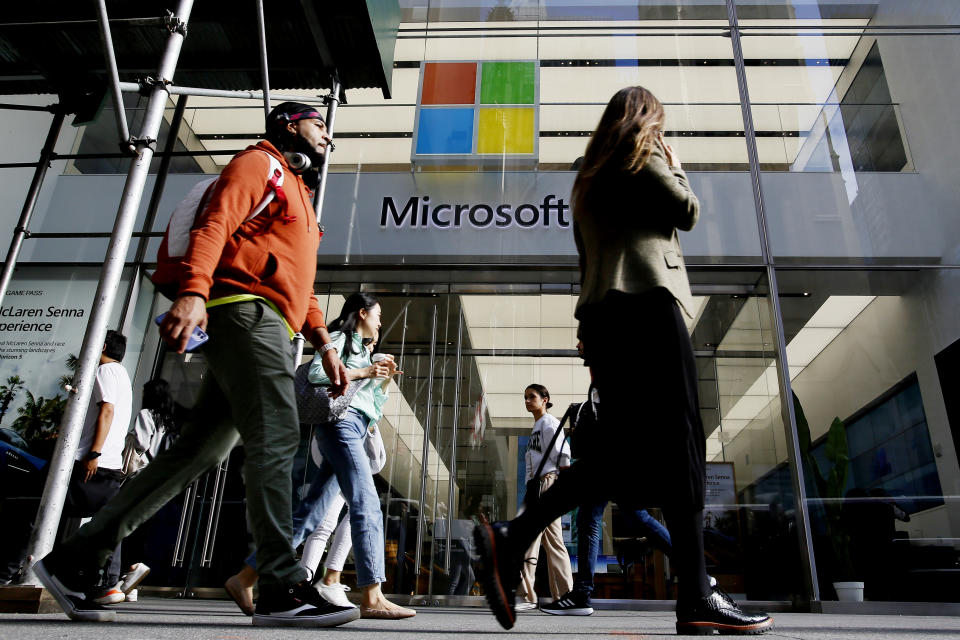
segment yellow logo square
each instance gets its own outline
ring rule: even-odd
[[[506,107],[490,108],[480,107],[479,112],[477,139],[477,154],[534,154],[535,126],[535,109],[531,107]]]

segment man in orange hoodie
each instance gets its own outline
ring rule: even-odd
[[[210,338],[203,348],[208,367],[191,422],[183,426],[179,439],[133,479],[86,525],[35,565],[35,572],[72,620],[114,621],[116,612],[94,604],[89,595],[110,552],[116,545],[201,474],[226,457],[241,438],[245,451],[244,473],[248,517],[260,560],[260,596],[252,623],[262,626],[334,626],[359,618],[359,609],[331,606],[310,587],[292,549],[291,469],[299,439],[290,340],[293,330],[300,330],[323,355],[323,363],[337,393],[346,388],[346,370],[330,341],[313,290],[319,234],[311,203],[312,192],[289,166],[285,153],[303,153],[317,163],[330,142],[323,118],[313,106],[286,101],[273,109],[267,118],[266,140],[236,155],[212,187],[208,203],[196,220],[174,289],[177,297],[160,326],[160,336],[181,354],[195,327],[205,328]],[[269,205],[256,217],[248,219],[270,188],[275,194]],[[273,185],[267,182],[274,172],[283,172],[282,186]]]

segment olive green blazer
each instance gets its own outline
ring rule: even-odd
[[[610,289],[632,294],[642,293],[657,287],[663,287],[671,293],[685,313],[691,317],[694,308],[677,230],[690,231],[697,222],[700,209],[698,199],[692,191],[683,169],[669,167],[663,150],[657,145],[641,171],[636,174],[614,172],[598,174],[584,200],[584,208],[574,210],[574,236],[580,259],[581,289],[576,315],[580,317],[584,306],[600,302]]]

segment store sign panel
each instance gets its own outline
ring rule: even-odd
[[[411,160],[414,165],[471,166],[488,162],[516,161],[535,163],[538,157],[539,66],[536,61],[457,62],[426,62],[422,64],[415,119]]]
[[[323,214],[325,233],[319,251],[321,256],[552,256],[576,256],[573,238],[573,216],[570,194],[575,174],[571,172],[526,172],[452,172],[331,174]]]

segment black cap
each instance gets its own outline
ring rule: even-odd
[[[306,104],[295,102],[283,102],[272,109],[267,117],[266,121],[267,131],[279,123],[284,123],[307,118],[314,118],[324,121],[324,119],[320,112],[314,107]]]

